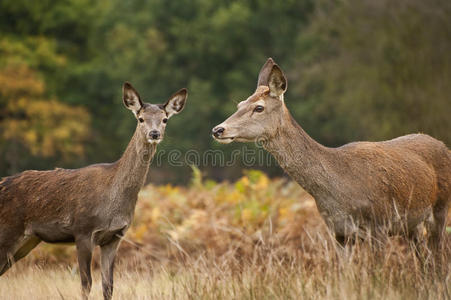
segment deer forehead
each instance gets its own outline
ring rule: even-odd
[[[150,119],[151,118],[161,118],[166,116],[166,114],[164,110],[161,106],[162,105],[158,105],[147,103],[145,103],[143,107],[140,112],[139,111],[138,117],[142,117]]]
[[[263,98],[266,97],[269,93],[269,87],[267,86],[258,86],[255,92],[245,100],[240,102],[238,105],[238,109],[239,108],[246,104],[249,105],[253,104],[254,103],[264,104],[264,102]]]

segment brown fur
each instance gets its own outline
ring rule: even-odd
[[[375,233],[388,225],[390,231],[404,231],[408,234],[413,234],[421,222],[427,222],[430,228],[433,245],[439,245],[444,235],[447,212],[451,202],[451,153],[443,143],[427,135],[421,134],[413,134],[382,142],[355,142],[336,148],[324,147],[312,139],[297,123],[291,116],[284,102],[283,97],[287,86],[285,76],[272,59],[268,59],[260,74],[256,93],[239,104],[237,112],[213,129],[214,137],[221,142],[242,141],[247,142],[259,140],[269,152],[271,152],[285,171],[315,198],[319,210],[328,225],[335,233],[339,241],[344,241],[351,235],[360,234],[360,229],[370,229]],[[255,112],[256,101],[265,107],[264,112]],[[261,94],[262,84],[270,88],[270,94]]]
[[[95,246],[101,246],[102,285],[105,299],[112,298],[114,258],[122,236],[131,224],[138,193],[146,177],[150,162],[155,153],[157,144],[163,136],[166,124],[163,120],[182,110],[186,100],[186,90],[182,90],[172,96],[165,105],[155,105],[142,102],[137,93],[127,82],[124,86],[124,104],[142,121],[138,122],[135,132],[123,156],[117,162],[106,164],[97,164],[74,170],[58,169],[47,171],[25,171],[19,174],[4,178],[0,182],[0,275],[7,271],[13,263],[26,255],[41,241],[52,243],[76,242],[84,299],[88,296],[92,281],[90,273],[92,251]],[[159,139],[150,139],[152,131],[159,131]]]

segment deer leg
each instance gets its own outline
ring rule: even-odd
[[[18,249],[14,255],[14,257],[15,263],[24,257],[42,241],[37,237],[35,236],[31,236],[29,237],[28,237],[25,243]]]
[[[105,300],[108,300],[112,298],[113,290],[113,281],[114,265],[116,253],[120,242],[120,238],[115,237],[110,243],[101,246],[101,265],[102,281],[103,295]]]
[[[0,276],[2,275],[14,264],[14,260],[12,258],[11,251],[13,247],[7,247],[6,245],[2,245],[1,247],[0,245]]]
[[[352,246],[355,242],[359,234],[358,230],[358,226],[356,226],[354,222],[351,217],[350,219],[341,219],[337,221],[331,222],[330,223],[329,228],[333,228],[335,232],[335,238],[338,243],[343,247],[347,246],[348,244]]]
[[[19,248],[15,253],[14,255],[7,253],[6,258],[7,258],[2,269],[2,263],[0,260],[0,275],[1,275],[7,271],[12,265],[24,257],[42,241],[37,237],[33,236],[29,236],[23,241],[21,246]]]
[[[335,238],[338,243],[339,244],[343,247],[345,247],[347,245],[348,239],[343,235],[336,234],[335,237]]]
[[[433,209],[434,223],[431,227],[432,231],[431,229],[430,243],[433,249],[434,250],[438,251],[442,245],[443,240],[445,232],[446,225],[446,221],[449,205],[447,205],[445,201],[439,201]]]
[[[345,235],[335,235],[335,238],[338,243],[343,247],[345,247],[348,245],[352,246],[355,245],[355,244],[360,237],[356,232],[355,234]]]
[[[79,266],[80,275],[82,288],[82,299],[88,299],[92,284],[91,271],[91,265],[93,246],[91,242],[90,238],[84,238],[78,239],[76,241],[77,254]]]
[[[24,239],[23,231],[21,229],[16,231],[14,230],[6,230],[0,233],[0,276],[6,272],[15,262],[14,254],[17,252],[17,249],[22,247]]]
[[[37,237],[35,236],[30,236],[26,238],[25,239],[17,251],[16,251],[14,255],[8,254],[7,253],[7,258],[6,262],[3,266],[3,268],[1,267],[2,263],[0,260],[0,276],[4,273],[15,263],[24,257],[42,241]]]

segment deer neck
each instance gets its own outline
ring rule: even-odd
[[[278,129],[275,135],[267,140],[264,147],[275,157],[281,167],[308,192],[318,201],[324,193],[328,193],[331,173],[331,162],[333,159],[333,149],[323,146],[310,137],[297,123],[293,118],[286,107],[284,105],[283,112],[284,116]]]
[[[156,151],[156,144],[152,144],[148,143],[145,137],[137,127],[133,136],[120,160],[116,164],[117,166],[114,178],[115,189],[120,195],[130,199],[135,199],[146,178],[150,163],[151,162]]]

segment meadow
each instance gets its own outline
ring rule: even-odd
[[[219,183],[203,178],[199,170],[194,168],[191,184],[187,187],[167,185],[160,186],[148,185],[140,191],[134,222],[121,245],[116,264],[114,299],[449,299],[451,294],[451,270],[449,233],[442,253],[435,259],[424,249],[421,262],[416,253],[415,245],[400,236],[387,237],[383,240],[366,239],[358,242],[352,247],[340,248],[334,241],[318,213],[313,199],[293,181],[285,178],[271,179],[259,171],[247,170],[238,181]],[[0,279],[0,299],[79,299],[80,286],[74,246],[40,244],[28,257],[18,263]],[[97,249],[94,261],[92,299],[102,299],[98,254]]]

